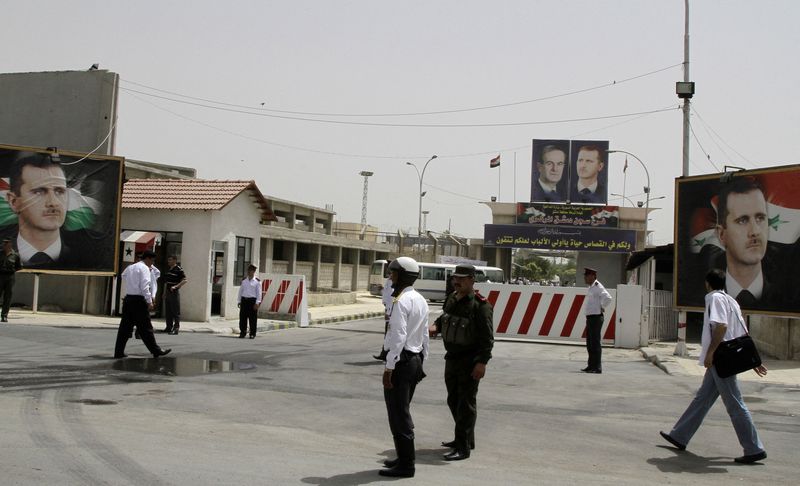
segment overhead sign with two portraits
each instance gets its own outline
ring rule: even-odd
[[[674,293],[675,307],[703,311],[705,294],[704,277],[709,269],[717,268],[726,271],[726,291],[739,302],[743,311],[750,313],[793,316],[800,316],[800,286],[797,281],[800,269],[800,165],[675,179],[676,203]]]
[[[9,239],[21,258],[24,272],[99,275],[112,275],[116,272],[120,221],[121,191],[124,168],[124,158],[95,155],[87,156],[71,152],[5,145],[0,145],[0,239]]]
[[[608,168],[607,151],[609,147],[609,141],[571,140],[552,140],[534,139],[532,146],[532,169],[531,202],[549,203],[608,204]]]

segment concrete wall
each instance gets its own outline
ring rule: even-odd
[[[250,199],[250,194],[246,191],[236,197],[221,210],[211,212],[210,240],[227,242],[226,261],[220,315],[225,318],[233,318],[238,316],[237,301],[240,281],[234,281],[234,268],[236,245],[236,237],[252,238],[252,264],[259,267],[261,232],[259,223],[261,216],[260,212]],[[211,288],[209,283],[210,267],[210,245],[205,253],[206,265],[205,271],[207,276],[206,280],[208,287],[208,301],[210,305]],[[184,249],[187,244],[187,240],[184,236]],[[208,320],[209,315],[203,320]]]
[[[754,340],[760,353],[764,355],[786,360],[800,360],[800,319],[794,319],[752,315],[750,319],[750,333]]]
[[[178,211],[122,209],[122,228],[134,230],[165,232],[183,232],[181,265],[186,273],[188,282],[181,290],[181,312],[183,320],[206,322],[210,315],[210,260],[211,238],[211,212],[203,211]]]
[[[0,89],[3,107],[0,111],[0,143],[41,147],[55,146],[62,150],[88,152],[96,148],[111,130],[115,118],[118,87],[118,75],[104,70],[0,74]],[[114,134],[96,151],[101,154],[114,154]]]

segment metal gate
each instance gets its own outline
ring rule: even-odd
[[[649,316],[649,341],[676,341],[678,334],[678,312],[672,308],[672,292],[663,290],[647,290],[646,310]]]

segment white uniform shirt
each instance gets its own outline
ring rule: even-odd
[[[612,302],[612,297],[602,284],[597,279],[588,287],[584,308],[585,315],[596,315],[602,313],[602,309],[608,306]]]
[[[148,304],[153,304],[153,296],[151,292],[151,272],[147,265],[141,261],[129,266],[123,271],[122,276],[126,289],[126,295],[138,295],[144,297]]]
[[[393,299],[392,295],[393,291],[391,278],[387,278],[383,285],[382,294],[382,301],[387,315],[391,314]]]
[[[406,287],[394,301],[392,306],[388,332],[385,337],[384,349],[388,351],[386,358],[386,368],[393,370],[404,349],[416,353],[422,352],[423,358],[427,358],[429,345],[428,322],[428,305],[424,298],[412,287]]]
[[[242,280],[238,295],[238,303],[241,303],[242,298],[255,298],[258,306],[261,302],[262,295],[261,290],[261,282],[256,276],[252,279],[246,278]]]
[[[709,293],[705,296],[705,304],[704,319],[701,340],[701,351],[698,363],[703,366],[710,345],[712,340],[712,328],[716,328],[718,324],[723,324],[727,326],[725,334],[722,340],[725,341],[739,337],[747,333],[744,323],[744,319],[738,304],[733,298],[720,289]]]

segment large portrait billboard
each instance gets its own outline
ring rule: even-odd
[[[676,307],[702,310],[704,306],[704,275],[710,268],[718,268],[726,271],[726,291],[738,301],[745,312],[780,315],[800,315],[800,288],[795,280],[800,264],[800,165],[775,168],[713,175],[675,179],[676,204],[674,295]]]
[[[607,153],[609,141],[534,139],[532,145],[532,163],[531,202],[548,203],[559,203],[566,202],[592,204],[608,204],[608,168]]]
[[[116,273],[123,159],[109,156],[85,156],[69,152],[0,145],[0,239],[9,239],[21,258],[24,271],[47,273],[70,273],[108,275]]]

